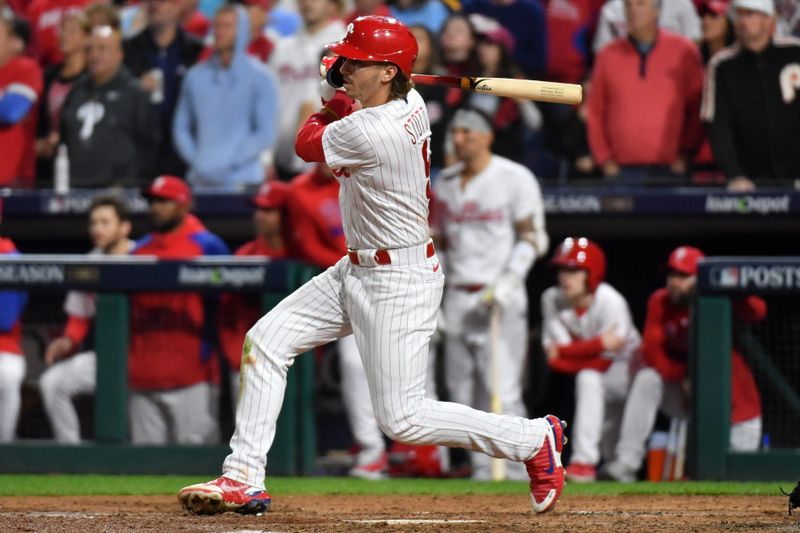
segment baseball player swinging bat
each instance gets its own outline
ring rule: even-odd
[[[421,74],[411,74],[411,80],[415,83],[425,85],[443,85],[502,97],[519,98],[537,101],[573,105],[581,104],[582,99],[582,85],[533,80],[507,78],[456,76],[444,76]],[[327,77],[328,70],[336,61],[335,57],[324,58],[320,66],[320,73],[323,78]]]

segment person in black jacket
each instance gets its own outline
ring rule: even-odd
[[[775,11],[773,0],[735,0],[737,44],[717,54],[709,64],[702,110],[703,119],[708,123],[708,130],[715,158],[728,179],[728,188],[737,191],[752,191],[756,185],[779,185],[800,177],[800,43],[797,39],[774,37]]]
[[[183,176],[187,167],[173,145],[171,132],[172,122],[182,81],[188,69],[196,63],[204,45],[196,38],[185,32],[179,25],[180,2],[148,0],[144,2],[147,12],[148,26],[136,35],[124,41],[125,64],[149,94],[151,103],[158,112],[161,125],[161,140],[156,157],[154,174],[160,174]]]
[[[66,145],[70,161],[70,179],[73,187],[141,186],[149,181],[153,174],[153,161],[160,138],[160,130],[156,113],[150,104],[149,95],[122,64],[123,58],[120,32],[108,26],[100,26],[92,30],[88,51],[88,77],[77,82],[67,97],[61,115],[61,140]]]

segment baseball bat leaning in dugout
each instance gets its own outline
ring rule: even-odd
[[[490,325],[490,349],[491,397],[491,411],[495,414],[502,414],[502,405],[500,395],[500,356],[499,352],[500,334],[500,321],[502,309],[496,302],[491,306]],[[505,469],[505,463],[503,459],[492,457],[490,466],[491,478],[494,481],[499,481],[505,479],[506,474]]]
[[[511,78],[440,76],[432,75],[412,74],[411,78],[414,83],[425,85],[444,85],[482,93],[490,94],[502,97],[517,98],[546,102],[574,105],[580,104],[582,100],[582,85],[575,84]]]

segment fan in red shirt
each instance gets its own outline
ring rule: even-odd
[[[28,24],[22,19],[0,15],[0,148],[2,155],[0,159],[0,186],[32,187],[35,174],[35,138],[37,125],[38,109],[36,102],[41,98],[43,87],[43,75],[40,67],[35,61],[22,55],[26,47],[30,32]]]
[[[224,293],[220,300],[219,323],[219,338],[222,354],[228,362],[230,373],[231,392],[234,408],[238,397],[239,377],[242,349],[246,333],[263,315],[264,311],[259,293]],[[252,217],[256,237],[236,250],[235,256],[252,256],[272,258],[283,258],[287,256],[282,237],[282,212],[288,191],[288,185],[277,180],[263,183],[252,202],[256,209]]]
[[[66,13],[82,11],[92,0],[34,0],[28,9],[27,14],[33,30],[33,43],[35,52],[40,64],[45,67],[59,64],[63,59],[59,44],[59,36],[62,18]]]
[[[188,292],[152,292],[131,295],[129,359],[129,400],[132,441],[137,444],[188,443],[195,444],[210,443],[218,440],[218,424],[216,418],[217,389],[214,381],[219,370],[216,359],[212,356],[207,333],[204,328],[213,323],[206,318],[206,307],[201,294]],[[170,176],[159,176],[145,192],[150,202],[150,214],[153,231],[137,242],[132,254],[157,257],[168,260],[183,260],[205,255],[228,255],[228,248],[219,237],[208,231],[198,219],[189,213],[192,192],[183,180]]]
[[[208,35],[211,26],[209,20],[198,8],[198,0],[184,0],[180,5],[180,11],[179,16],[180,22],[184,30],[202,40]]]
[[[688,159],[700,145],[702,134],[699,113],[703,80],[703,69],[699,52],[694,44],[686,38],[658,28],[658,1],[625,3],[629,35],[612,41],[597,54],[587,104],[587,123],[589,144],[593,158],[601,167],[606,177],[622,184],[641,184],[657,178],[686,175]]]
[[[26,361],[21,346],[22,331],[20,316],[27,302],[28,297],[26,292],[11,290],[0,290],[0,442],[8,442],[14,439],[21,402],[21,388],[26,369]],[[19,255],[11,240],[0,237],[0,255]]]
[[[644,457],[646,440],[653,428],[658,409],[672,417],[684,418],[688,417],[689,393],[687,376],[689,351],[690,302],[694,295],[697,273],[697,262],[705,256],[699,249],[682,245],[672,252],[667,263],[668,270],[666,287],[657,290],[649,299],[644,330],[643,353],[646,366],[636,374],[627,400],[614,460],[606,464],[601,473],[602,477],[619,481],[633,481]],[[731,355],[731,411],[730,448],[739,451],[755,451],[760,444],[762,423],[760,396],[751,372],[741,354],[734,349]],[[758,322],[766,318],[767,308],[764,300],[756,296],[750,296],[734,303],[734,313],[739,320],[748,323]]]

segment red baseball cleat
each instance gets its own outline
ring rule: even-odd
[[[538,514],[547,512],[553,509],[561,494],[564,484],[565,470],[561,462],[561,454],[566,441],[564,434],[565,422],[552,415],[548,415],[544,418],[547,423],[547,430],[542,447],[532,458],[525,462],[530,481],[531,502],[533,510]]]
[[[188,486],[181,489],[178,496],[183,508],[193,514],[217,514],[230,511],[242,514],[259,514],[267,511],[271,503],[271,496],[263,489],[253,487],[223,476],[211,481]]]
[[[567,480],[576,482],[577,483],[587,483],[596,481],[597,475],[596,469],[594,465],[581,463],[570,463],[566,470],[566,476]]]
[[[361,463],[357,460],[355,465],[349,471],[349,476],[371,480],[376,480],[385,479],[387,475],[389,463],[387,453],[383,450],[378,456],[371,460]]]

